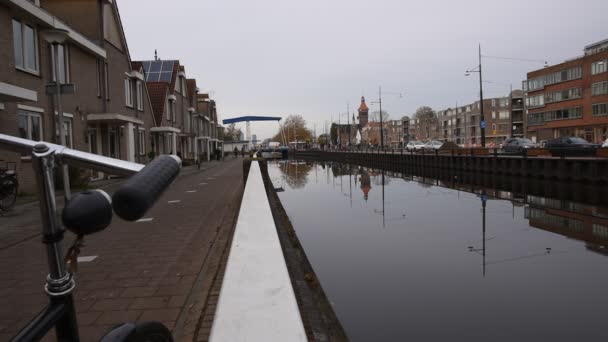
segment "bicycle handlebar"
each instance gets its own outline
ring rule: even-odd
[[[179,157],[171,155],[163,155],[158,157],[136,174],[127,180],[114,194],[112,203],[115,213],[122,218],[129,221],[134,221],[140,219],[155,202],[178,175],[181,167],[181,161]]]
[[[26,153],[30,154],[36,144],[43,143],[55,152],[56,157],[63,163],[70,165],[99,171],[115,175],[128,176],[138,172],[144,168],[144,165],[89,153],[71,149],[63,146],[45,142],[37,142],[3,134],[0,134],[0,148],[4,148],[19,153]]]

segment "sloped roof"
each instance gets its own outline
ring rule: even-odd
[[[140,70],[143,66],[141,62],[137,61],[133,61],[132,63],[131,61],[131,66],[133,70]]]
[[[151,101],[153,113],[157,124],[161,124],[163,115],[165,108],[166,98],[169,87],[168,83],[162,82],[151,82],[147,84],[148,91]]]

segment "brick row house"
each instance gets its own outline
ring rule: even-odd
[[[562,136],[578,136],[595,143],[600,143],[608,137],[608,39],[585,47],[583,55],[553,66],[529,72],[523,86],[527,94],[526,100],[527,118],[527,135],[536,141],[548,140]]]
[[[196,159],[196,141],[190,118],[196,112],[194,88],[189,88],[186,84],[184,68],[177,62],[172,70],[172,78],[165,90],[168,99],[174,99],[172,120],[166,120],[167,115],[158,115],[157,109],[164,110],[164,104],[160,106],[155,97],[161,87],[155,82],[146,83],[147,71],[142,63],[132,62],[120,18],[116,1],[94,0],[73,1],[27,0],[7,0],[0,3],[0,68],[0,133],[7,134],[37,141],[41,140],[60,143],[56,97],[46,93],[46,85],[55,83],[56,78],[69,89],[73,84],[73,91],[61,95],[66,145],[71,148],[130,161],[144,163],[148,161],[150,152],[159,153],[182,152],[186,158]],[[15,162],[22,192],[34,192],[34,180],[29,157],[0,150],[0,160]],[[49,41],[59,30],[65,41],[53,46]],[[95,178],[105,176],[97,173],[89,176]]]

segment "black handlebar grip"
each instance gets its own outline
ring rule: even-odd
[[[69,230],[78,235],[87,235],[95,233],[104,229],[110,225],[112,218],[112,206],[110,196],[102,190],[91,190],[82,192],[73,196],[66,205],[62,212],[62,220],[65,227]]]
[[[115,213],[120,217],[129,221],[135,221],[140,219],[178,175],[181,165],[181,161],[178,156],[168,155],[163,155],[158,157],[136,174],[129,179],[118,189],[113,196],[113,208]]]

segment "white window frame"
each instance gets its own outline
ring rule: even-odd
[[[40,140],[44,140],[43,137],[44,137],[43,128],[43,122],[42,113],[23,109],[18,109],[18,116],[22,116],[26,117],[26,135],[25,139],[32,140],[32,122],[31,117],[35,117],[39,119],[40,133]]]
[[[97,97],[101,99],[102,94],[103,82],[103,61],[97,57],[96,62],[96,71],[97,91]]]
[[[608,71],[608,59],[603,59],[605,60],[600,60],[592,63],[591,70],[592,75],[596,75]]]
[[[73,148],[74,143],[73,138],[73,127],[74,121],[72,117],[67,116],[66,117],[64,113],[63,121],[64,119],[64,124],[67,124],[65,128],[66,136],[67,134],[66,140],[68,136],[69,138],[69,143],[67,147],[72,148]]]
[[[608,94],[608,81],[603,81],[601,82],[597,82],[592,84],[592,96],[596,96]]]
[[[138,138],[139,151],[139,155],[142,156],[146,154],[145,137],[145,132],[146,134],[145,128],[138,128],[137,134],[138,132],[137,140]]]
[[[106,101],[110,101],[109,82],[109,66],[107,62],[105,62],[103,63],[104,71],[104,96],[106,100]]]
[[[143,91],[143,82],[140,80],[136,80],[136,94],[137,108],[139,111],[143,111],[144,110]]]
[[[21,50],[21,61],[17,61],[14,55],[15,63],[15,67],[20,70],[38,75],[40,74],[39,52],[38,39],[38,31],[35,25],[29,23],[25,21],[18,19],[12,18],[11,24],[12,26],[13,35],[10,39],[14,39],[14,22],[18,23],[20,28],[21,42],[21,46],[19,47]],[[34,69],[28,68],[26,62],[29,56],[26,48],[25,39],[25,32],[24,27],[27,26],[33,30],[34,36],[33,38],[34,42],[34,52],[35,56],[34,61],[35,65]],[[15,46],[15,41],[13,41],[13,49],[19,48]]]
[[[176,121],[176,101],[174,100],[170,100],[170,111],[172,122],[175,123]]]
[[[125,92],[125,102],[127,107],[132,108],[133,108],[133,87],[131,78],[125,78],[124,82]]]
[[[59,61],[63,66],[65,73],[64,78],[61,83],[64,84],[70,83],[70,61],[69,46],[66,44],[58,44],[57,48],[63,49],[63,61]],[[55,56],[55,49],[53,45],[49,45],[51,57],[51,77],[53,82],[57,81],[56,80],[56,72],[55,67],[56,69]]]

